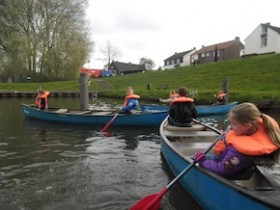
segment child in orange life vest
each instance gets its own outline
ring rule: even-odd
[[[179,97],[176,98],[171,101],[171,105],[169,113],[168,122],[170,125],[182,127],[191,127],[191,125],[192,119],[197,117],[197,112],[193,102],[194,102],[194,100],[188,97],[188,92],[186,88],[185,87],[181,87],[178,91]]]
[[[280,131],[277,122],[269,116],[261,113],[255,105],[251,103],[242,103],[231,110],[229,118],[230,118],[231,130],[226,134],[224,139],[220,141],[215,145],[214,152],[216,156],[213,160],[208,158],[201,152],[197,152],[193,158],[200,164],[200,166],[220,175],[225,177],[229,177],[241,174],[245,171],[255,166],[261,158],[269,160],[270,162],[275,161],[275,159],[278,155],[280,144]]]
[[[47,98],[49,94],[49,91],[39,90],[38,93],[37,98],[36,96],[35,107],[36,107],[42,110],[48,109],[48,105]]]
[[[176,92],[175,90],[171,90],[169,95],[169,99],[172,100],[178,97],[179,96]]]
[[[137,109],[139,104],[138,99],[141,97],[138,95],[134,94],[134,91],[132,87],[128,87],[127,90],[127,97],[126,95],[125,100],[122,108],[121,109],[122,112],[126,112],[130,113],[132,110],[136,110]]]
[[[226,100],[226,93],[223,92],[223,90],[221,90],[215,95],[213,96],[216,97],[216,104],[225,104]]]

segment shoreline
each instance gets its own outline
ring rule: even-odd
[[[36,98],[37,94],[37,92],[31,91],[0,91],[0,99],[3,98]],[[70,97],[74,98],[76,97],[80,97],[80,92],[76,91],[51,91],[49,97],[60,98],[65,98]],[[254,104],[259,108],[262,109],[280,109],[280,105],[276,104],[274,104],[269,100],[266,99]],[[155,103],[160,104],[159,99],[157,98],[147,97],[143,97],[142,100],[143,101],[147,103]],[[98,96],[99,97],[104,98],[123,99],[123,97],[120,97],[116,95],[114,96],[109,96],[100,92],[99,91]],[[201,101],[197,100],[197,105],[209,105],[213,104],[213,101],[207,101],[203,100]],[[96,93],[92,92],[89,92],[89,98],[94,98]],[[239,102],[242,103],[242,101]]]

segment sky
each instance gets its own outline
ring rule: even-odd
[[[200,49],[202,45],[210,45],[221,42],[233,40],[237,35],[243,43],[247,36],[261,23],[265,23],[270,22],[272,26],[280,27],[280,15],[279,11],[280,5],[280,0],[183,0],[89,0],[89,6],[87,10],[87,16],[90,22],[92,40],[94,41],[94,50],[88,62],[85,66],[91,68],[103,68],[105,63],[103,62],[104,56],[99,50],[105,47],[108,41],[116,48],[120,51],[120,56],[115,60],[123,62],[139,63],[140,58],[144,57],[152,59],[155,63],[157,68],[163,65],[163,60],[169,57],[175,53],[189,50],[193,48]]]

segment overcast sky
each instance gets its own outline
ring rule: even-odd
[[[163,60],[175,53],[192,49],[194,47],[200,49],[202,45],[208,45],[231,40],[238,36],[243,43],[245,38],[261,23],[265,23],[270,22],[272,26],[280,27],[280,0],[172,0],[89,0],[89,7],[87,12],[91,25],[92,38],[95,43],[94,52],[87,67],[94,68],[103,68],[105,62],[100,60],[105,57],[100,53],[100,48],[104,47],[108,41],[121,51],[121,56],[116,60],[126,62],[139,63],[139,58],[144,57],[150,58],[156,63],[156,67],[163,66]]]

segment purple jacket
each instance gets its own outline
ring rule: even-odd
[[[213,160],[207,159],[207,157],[204,157],[198,161],[201,167],[205,168],[224,177],[228,177],[239,174],[245,170],[250,168],[254,166],[254,163],[245,155],[238,152],[235,148],[231,146],[227,146],[227,147],[222,153],[222,154]]]

